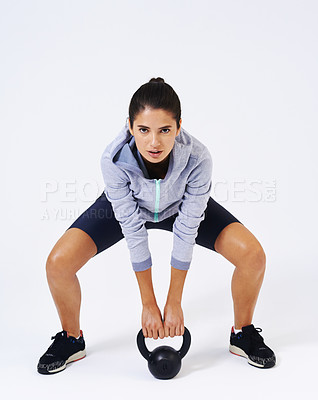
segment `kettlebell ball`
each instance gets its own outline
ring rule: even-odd
[[[191,336],[189,331],[185,326],[184,328],[183,342],[181,347],[178,351],[173,348],[169,346],[160,346],[156,348],[151,352],[147,349],[145,342],[145,338],[141,329],[137,335],[137,345],[139,350],[141,354],[148,362],[148,368],[150,372],[155,378],[160,379],[170,379],[176,376],[179,372],[181,368],[181,362],[182,358],[186,355],[190,347],[191,341]]]

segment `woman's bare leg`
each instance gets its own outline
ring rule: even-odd
[[[57,242],[49,254],[46,265],[47,278],[51,293],[57,309],[63,330],[67,331],[71,336],[78,337],[80,334],[80,324],[79,320],[81,300],[81,291],[79,282],[76,273],[85,263],[97,253],[97,248],[91,237],[85,232],[78,228],[70,228],[65,232]]]
[[[234,311],[235,328],[240,329],[244,326],[250,325],[252,322],[253,315],[259,292],[263,281],[265,271],[266,257],[262,246],[252,233],[243,225],[237,222],[235,222],[226,226],[220,233],[217,238],[214,246],[217,252],[224,256],[228,260],[236,267],[233,274],[232,281],[232,292]]]

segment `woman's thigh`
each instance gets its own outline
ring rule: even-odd
[[[265,254],[261,245],[254,235],[235,217],[223,207],[211,198],[209,200],[205,219],[201,222],[196,240],[198,244],[215,251],[223,256],[237,267],[247,267],[251,265],[262,268],[265,262]]]
[[[73,228],[67,230],[56,243],[50,253],[47,260],[47,269],[49,272],[56,271],[63,271],[63,273],[69,273],[74,274],[91,258],[96,254],[96,246],[93,240],[81,229]]]
[[[229,225],[224,228],[217,238],[215,245],[216,251],[237,267],[245,268],[249,268],[252,266],[254,269],[259,267],[262,269],[265,264],[266,258],[265,253],[260,243],[254,235],[242,224],[238,224],[234,223]]]
[[[233,223],[241,224],[239,226],[244,226],[240,221],[220,204],[210,197],[205,212],[205,218],[201,223],[198,230],[198,234],[195,241],[199,245],[205,247],[214,251],[219,252],[215,247],[216,241],[220,234],[224,229],[224,228]]]
[[[80,230],[91,238],[97,250],[94,256],[105,250],[124,238],[121,227],[118,221],[116,219],[111,204],[106,197],[104,191],[90,207],[81,214],[68,228],[65,233],[76,230]],[[175,217],[171,217],[158,223],[146,222],[145,225],[146,229],[162,229],[172,231],[173,222]]]
[[[77,218],[68,229],[75,228],[81,229],[83,231],[91,237],[95,244],[97,249],[95,256],[124,238],[119,222],[116,219],[111,204],[106,197],[104,191],[90,207]]]

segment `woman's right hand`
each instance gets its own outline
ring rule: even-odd
[[[142,312],[142,328],[143,334],[145,338],[151,338],[158,339],[158,335],[161,339],[165,337],[164,332],[164,328],[161,314],[160,310],[156,304],[152,305],[144,305]]]

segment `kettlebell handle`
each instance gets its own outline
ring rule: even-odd
[[[191,341],[191,336],[189,330],[185,327],[184,326],[183,342],[181,348],[177,351],[181,359],[186,355],[190,347]],[[137,337],[137,345],[140,352],[144,358],[148,361],[151,356],[151,353],[146,346],[145,342],[145,338],[141,329],[138,334]]]

